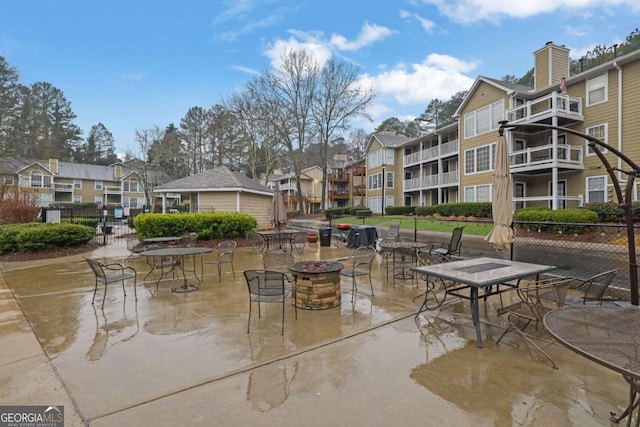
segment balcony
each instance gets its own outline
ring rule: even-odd
[[[346,190],[333,190],[329,191],[329,198],[333,200],[338,199],[349,199],[349,192]]]
[[[457,155],[459,149],[458,140],[457,139],[442,144],[415,152],[404,156],[404,167],[422,163],[432,161],[440,157],[444,157],[450,155]]]
[[[507,109],[506,116],[509,123],[543,122],[548,121],[553,117],[558,117],[558,125],[565,125],[579,121],[583,121],[582,102],[582,98],[575,98],[555,92],[550,94],[508,110]]]
[[[557,154],[554,158],[553,151],[553,145],[549,144],[541,146],[531,147],[524,150],[517,151],[510,153],[510,173],[516,173],[538,171],[542,171],[554,167],[573,170],[584,170],[583,153],[583,147],[568,145],[558,145],[557,150]]]
[[[366,176],[366,167],[363,165],[360,165],[352,167],[352,174],[355,176]]]
[[[349,182],[349,176],[350,175],[345,172],[343,173],[332,173],[328,175],[328,180],[331,182]]]
[[[454,186],[459,184],[459,175],[457,171],[448,172],[439,174],[427,175],[421,178],[418,177],[410,179],[404,181],[404,191],[436,188],[439,187]]]
[[[53,185],[55,193],[56,192],[73,192],[74,186],[73,184],[67,183],[54,183]]]
[[[122,190],[120,186],[105,186],[104,189],[104,193],[107,194],[121,194],[122,192]]]

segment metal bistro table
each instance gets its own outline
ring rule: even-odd
[[[303,231],[296,229],[272,229],[270,230],[266,230],[256,231],[256,235],[257,234],[264,238],[265,244],[265,250],[278,249],[290,250],[293,246],[292,242],[295,235]],[[283,243],[286,246],[283,249]]]
[[[213,252],[213,248],[201,247],[169,247],[162,249],[154,249],[141,252],[140,255],[147,257],[170,257],[174,261],[166,272],[162,267],[160,277],[156,283],[156,292],[158,289],[159,283],[166,274],[177,271],[182,274],[183,284],[172,288],[172,292],[180,293],[189,292],[197,290],[202,282],[202,278],[198,277],[195,259],[196,255],[201,255],[206,253]],[[197,285],[189,283],[186,274],[185,256],[191,256],[193,268],[190,272],[193,272],[193,277],[197,280]]]
[[[640,309],[631,307],[622,307],[613,305],[595,306],[581,306],[564,307],[547,313],[544,318],[544,324],[550,334],[561,343],[573,351],[601,365],[621,374],[630,386],[629,405],[619,417],[612,411],[610,419],[616,423],[628,416],[627,426],[630,426],[635,410],[636,426],[640,425],[640,413],[638,409],[640,401],[640,336]]]
[[[429,277],[452,281],[458,285],[446,289],[446,294],[470,300],[471,314],[476,333],[478,347],[482,348],[482,340],[478,306],[479,294],[479,287],[484,289],[483,297],[501,293],[500,287],[513,288],[518,284],[506,283],[533,276],[552,270],[556,267],[551,266],[484,257],[471,259],[416,267],[411,267],[412,271],[425,275],[427,286],[424,301],[416,317],[427,308],[427,302],[429,295]],[[469,295],[459,292],[469,289]]]

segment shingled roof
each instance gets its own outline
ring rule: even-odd
[[[240,190],[255,193],[271,195],[274,191],[265,186],[252,180],[242,173],[232,170],[226,166],[220,166],[215,168],[169,182],[155,187],[153,192],[193,192],[238,191]]]

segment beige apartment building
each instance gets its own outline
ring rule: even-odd
[[[565,127],[600,139],[635,161],[640,163],[640,120],[640,50],[630,53],[569,77],[569,49],[550,42],[533,54],[536,81],[533,88],[482,76],[477,78],[456,113],[458,122],[417,138],[395,144],[397,140],[386,134],[373,134],[367,152],[367,200],[373,212],[382,212],[382,199],[386,206],[433,205],[443,203],[491,201],[495,150],[500,122],[505,120],[512,124],[542,124]],[[554,209],[582,206],[587,203],[613,201],[612,183],[602,163],[588,146],[584,138],[558,131],[524,127],[514,131],[505,132],[509,146],[510,168],[514,192],[514,209],[532,206],[547,206]],[[604,154],[614,167],[624,167],[619,159],[611,152]],[[638,200],[637,181],[633,190],[633,200]],[[619,177],[624,189],[626,177]]]
[[[53,158],[46,161],[36,161],[23,159],[1,158],[0,163],[0,177],[6,190],[5,197],[10,197],[16,188],[19,192],[29,191],[34,196],[37,204],[44,207],[59,203],[94,203],[100,206],[117,206],[125,208],[142,208],[145,204],[144,180],[135,172],[130,169],[126,164],[120,163],[107,166],[65,162]],[[169,195],[173,202],[179,201],[179,194]]]

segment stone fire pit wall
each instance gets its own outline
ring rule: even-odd
[[[322,262],[302,262],[294,264],[288,268],[292,271],[296,278],[295,284],[296,290],[294,301],[297,307],[310,310],[327,309],[339,306],[341,302],[340,279],[340,275],[343,265],[339,263],[328,263]]]

